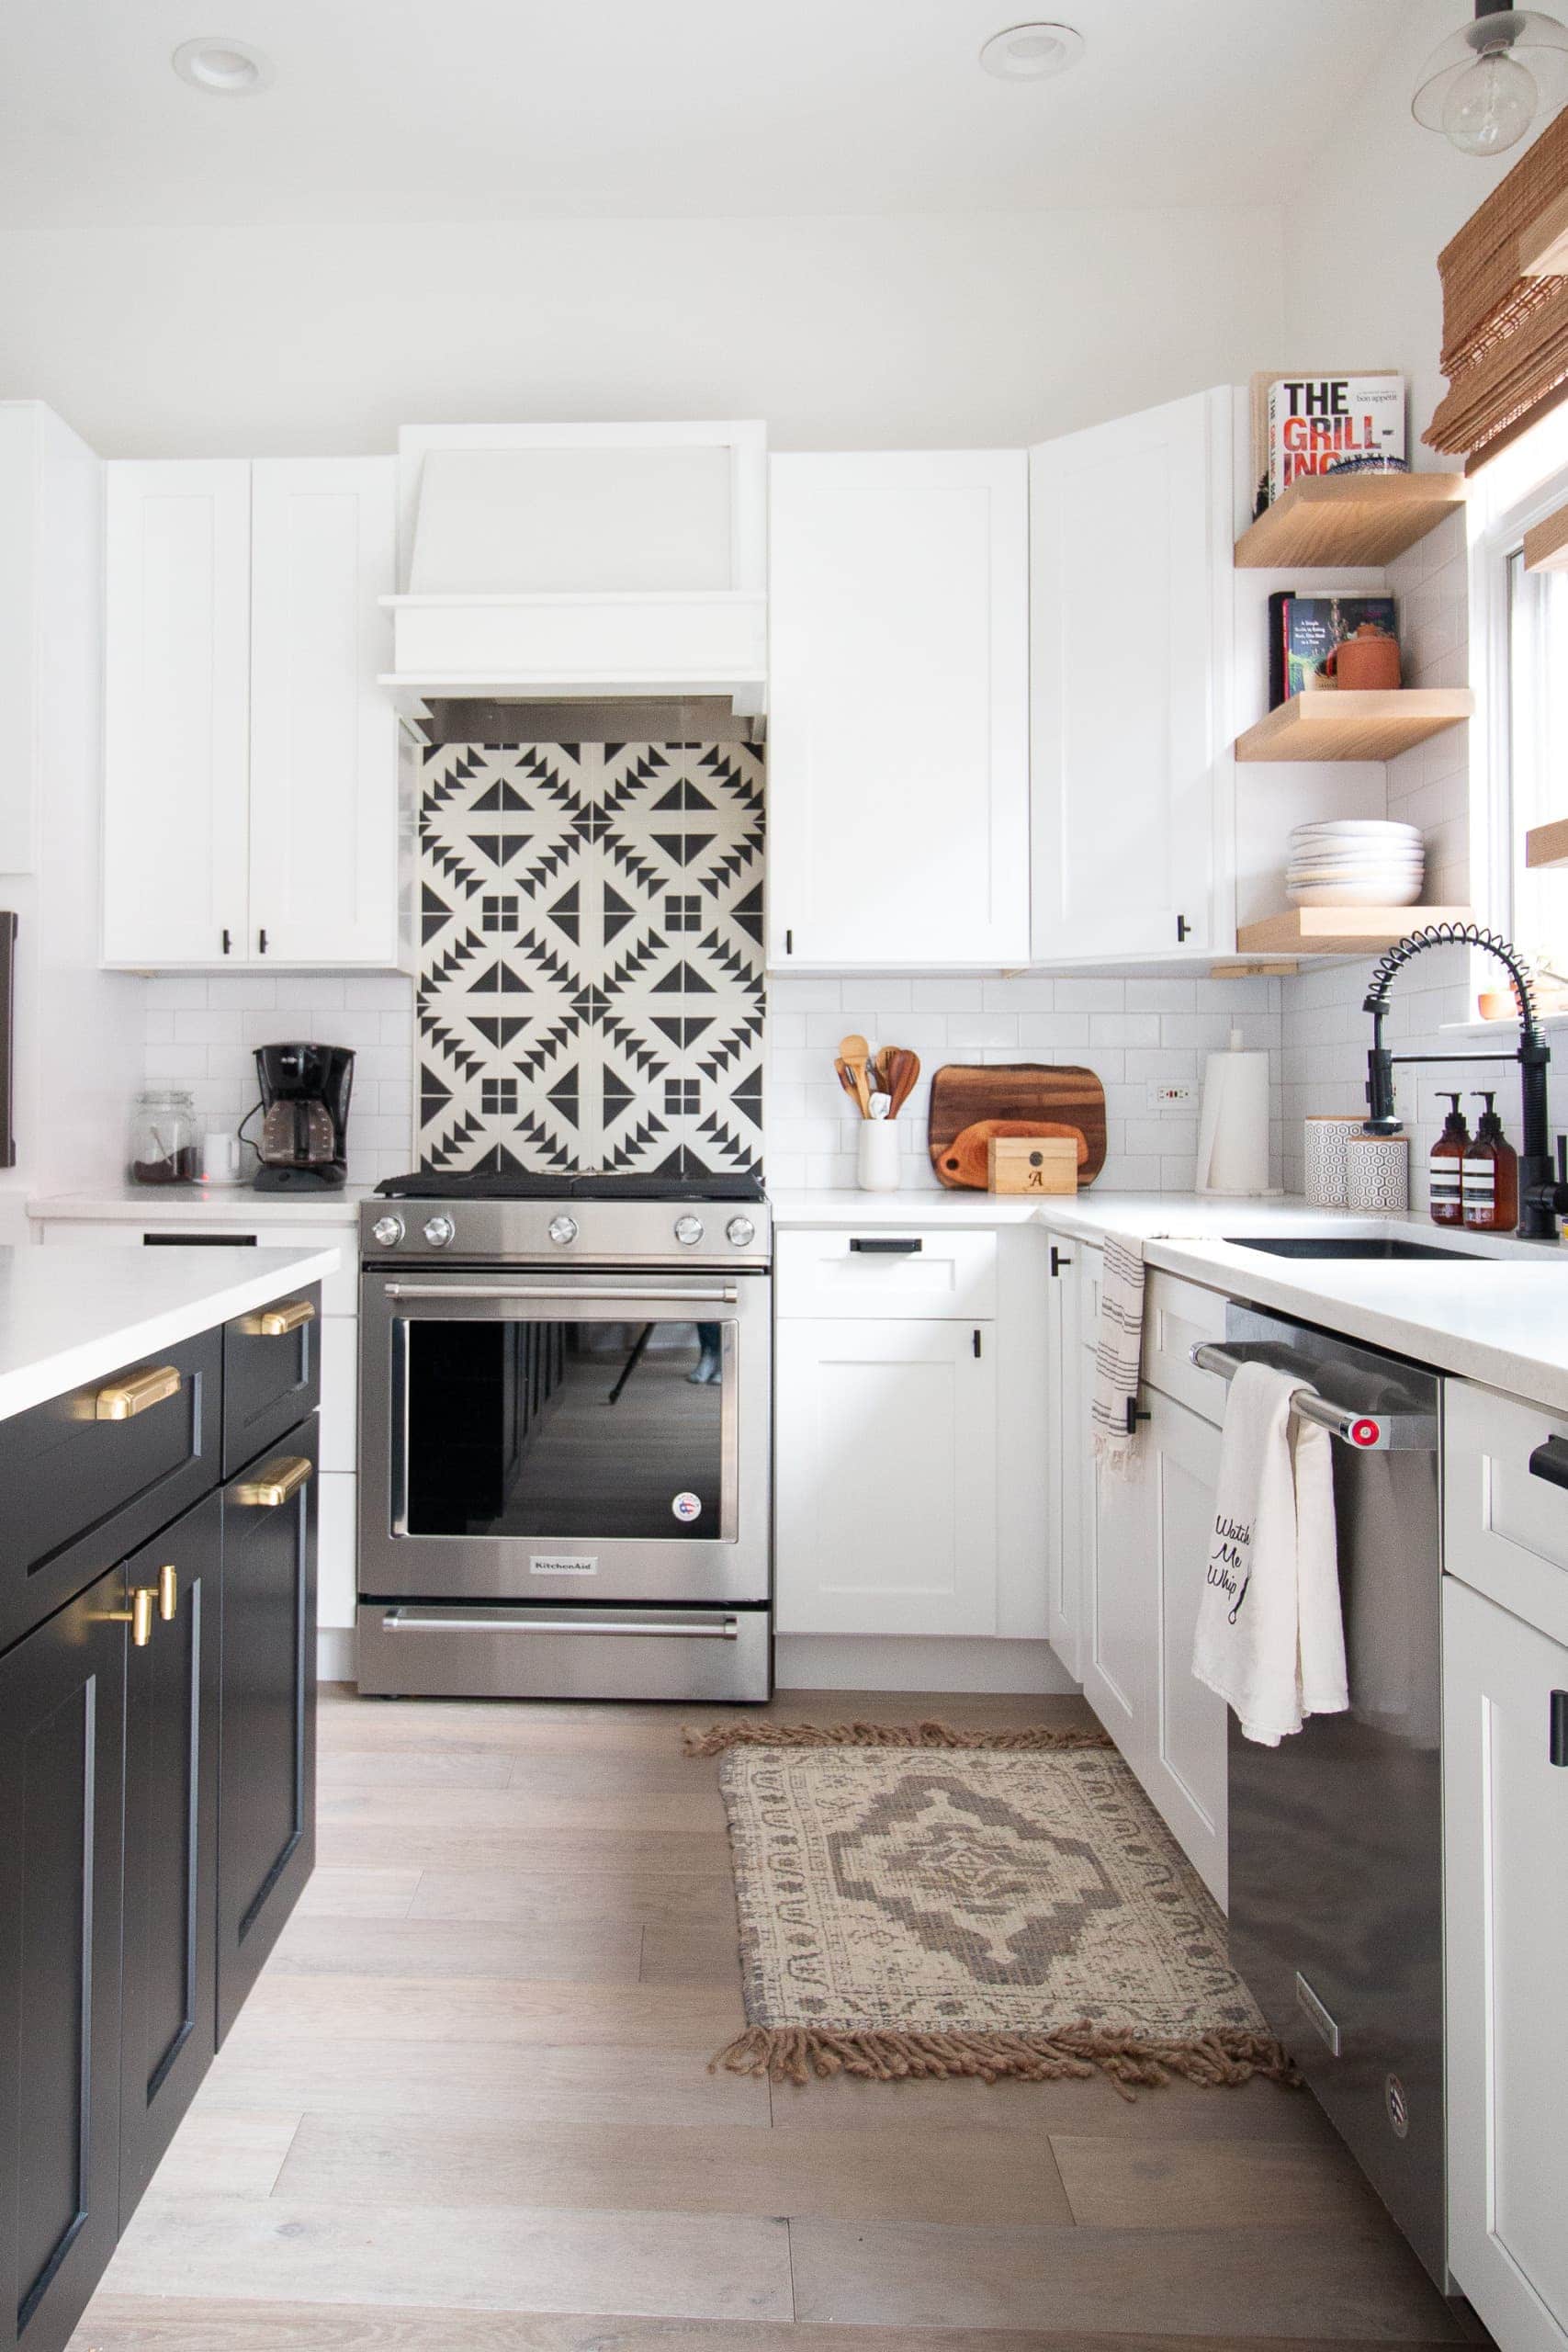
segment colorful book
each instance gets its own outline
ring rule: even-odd
[[[1357,592],[1302,596],[1291,591],[1269,596],[1269,706],[1271,709],[1302,692],[1334,684],[1325,674],[1325,666],[1339,644],[1365,629],[1397,639],[1396,602],[1391,595]]]
[[[1331,472],[1349,467],[1404,466],[1407,461],[1404,385],[1402,377],[1393,371],[1353,374],[1286,376],[1270,382],[1267,396],[1267,491],[1270,504],[1300,476]]]

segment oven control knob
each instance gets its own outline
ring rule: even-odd
[[[374,1238],[378,1245],[389,1248],[392,1247],[404,1238],[405,1228],[402,1219],[397,1216],[388,1215],[378,1219],[372,1229]]]
[[[673,1227],[674,1238],[680,1246],[688,1248],[696,1246],[704,1238],[705,1228],[701,1218],[693,1215],[684,1215],[677,1218]]]
[[[755,1240],[756,1229],[753,1220],[746,1216],[739,1216],[730,1220],[727,1227],[727,1238],[732,1245],[738,1248],[747,1248]]]
[[[570,1245],[577,1238],[579,1227],[575,1219],[569,1215],[561,1214],[551,1219],[547,1228],[548,1236],[552,1242],[562,1247]]]
[[[455,1224],[450,1216],[442,1214],[430,1217],[423,1227],[424,1240],[432,1247],[445,1247],[451,1242],[455,1235]]]

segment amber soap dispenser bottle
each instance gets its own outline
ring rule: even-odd
[[[1457,1227],[1463,1222],[1462,1168],[1472,1138],[1460,1107],[1460,1092],[1439,1092],[1439,1097],[1451,1104],[1441,1135],[1430,1152],[1428,1163],[1429,1214],[1433,1223]]]
[[[1512,1232],[1517,1225],[1518,1202],[1517,1155],[1506,1139],[1492,1091],[1479,1091],[1484,1105],[1473,1140],[1462,1161],[1461,1183],[1463,1225],[1472,1230],[1502,1233]]]

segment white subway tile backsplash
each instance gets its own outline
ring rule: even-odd
[[[1162,1040],[1162,1015],[1152,1012],[1091,1012],[1089,1021],[1089,1045],[1090,1049],[1100,1046],[1140,1047],[1158,1045]]]
[[[953,977],[943,978],[915,979],[911,984],[911,1010],[948,1012],[979,1012],[983,1008],[983,982],[979,978]]]

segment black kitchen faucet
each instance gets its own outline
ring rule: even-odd
[[[1443,922],[1408,934],[1392,947],[1375,968],[1363,1008],[1373,1016],[1373,1042],[1368,1057],[1366,1132],[1387,1136],[1401,1132],[1393,1098],[1393,1068],[1398,1063],[1428,1064],[1517,1059],[1521,1070],[1523,1146],[1519,1159],[1518,1238],[1554,1242],[1559,1237],[1558,1218],[1568,1214],[1568,1136],[1558,1136],[1555,1174],[1550,1151],[1547,1077],[1550,1051],[1540,1033],[1529,973],[1512,944],[1477,925]],[[1382,1031],[1390,984],[1396,973],[1420,951],[1447,944],[1482,948],[1504,966],[1509,974],[1519,1012],[1520,1042],[1513,1053],[1393,1054],[1382,1045]]]

